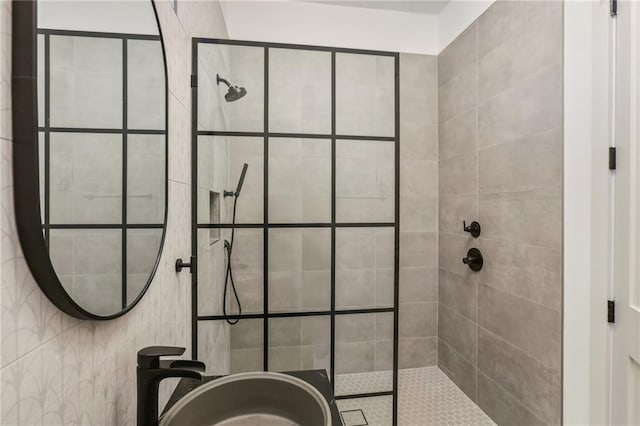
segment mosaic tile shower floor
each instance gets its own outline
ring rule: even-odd
[[[405,369],[399,370],[399,415],[398,422],[400,426],[451,425],[470,425],[474,426],[495,425],[493,421],[477,406],[437,367],[427,367],[425,368]],[[338,400],[338,406],[346,426],[390,426],[392,421],[392,396],[377,397],[346,400]],[[392,378],[390,371],[336,375],[336,395],[345,394],[373,392],[390,389]]]

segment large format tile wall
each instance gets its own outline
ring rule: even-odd
[[[102,323],[76,320],[60,312],[42,293],[30,274],[18,241],[13,206],[11,112],[10,108],[11,66],[11,2],[4,0],[0,3],[0,38],[1,52],[0,85],[1,203],[1,341],[0,376],[1,398],[0,423],[4,425],[49,424],[135,424],[135,375],[136,351],[143,346],[156,344],[190,346],[190,277],[188,272],[176,275],[173,267],[176,258],[188,256],[190,252],[189,239],[183,236],[190,235],[190,50],[192,36],[227,37],[226,28],[218,2],[179,2],[177,16],[167,0],[156,1],[167,51],[169,79],[169,193],[170,203],[166,241],[158,271],[146,296],[133,311],[119,319]],[[229,364],[228,347],[215,357],[223,365]],[[164,387],[163,398],[167,397],[170,383]]]
[[[402,253],[401,290],[400,367],[435,366],[437,337],[437,65],[436,56],[402,55],[400,59],[401,79],[401,235]],[[331,200],[330,140],[271,139],[269,147],[269,222],[308,223],[329,221]],[[273,312],[321,311],[330,309],[330,233],[324,229],[272,229],[269,233],[269,310]],[[273,131],[330,133],[331,61],[327,52],[272,49],[269,64],[269,129]],[[336,156],[336,217],[339,222],[393,222],[394,147],[392,142],[338,140]],[[393,306],[393,231],[389,228],[338,229],[336,237],[336,309],[359,309]],[[338,134],[394,135],[394,66],[392,58],[366,55],[337,54],[336,60]],[[392,369],[392,314],[362,314],[336,318],[336,374]],[[269,369],[329,368],[330,321],[328,317],[275,319],[269,321]],[[227,186],[232,187],[244,161],[250,164],[245,187],[238,203],[238,222],[262,222],[262,197],[249,198],[262,192],[262,139],[234,138],[234,149],[216,159],[199,159],[206,168],[222,168],[221,158],[230,164]],[[234,272],[244,312],[262,312],[262,230],[237,230],[234,254]],[[262,320],[243,320],[231,329],[231,372],[261,369],[263,357]],[[251,95],[259,100],[263,57],[251,58],[251,51],[261,53],[263,49],[215,47],[229,52],[229,79],[245,84]],[[235,130],[259,130],[264,123],[235,119],[231,123]],[[216,324],[201,323],[203,341],[211,341]],[[263,116],[260,104],[243,106],[250,116]],[[219,315],[220,306],[212,309]]]
[[[438,223],[438,109],[437,56],[400,54],[400,255],[400,297],[399,368],[411,368],[435,365],[437,356]]]
[[[498,1],[440,54],[438,67],[439,101],[439,283],[438,364],[462,390],[499,424],[559,424],[561,420],[561,253],[563,116],[562,112],[563,68],[563,2],[520,2]],[[468,248],[478,246],[484,255],[484,269],[474,274],[461,261]],[[479,220],[483,234],[476,240],[462,230],[462,220]]]

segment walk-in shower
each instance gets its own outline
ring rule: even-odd
[[[193,274],[194,356],[206,362],[212,374],[259,371],[326,370],[337,399],[346,402],[373,399],[390,420],[396,415],[399,333],[398,327],[399,239],[399,54],[387,52],[195,38],[193,48],[194,113],[198,126],[194,128],[192,151],[194,161],[193,238],[198,270]],[[249,167],[250,173],[241,172],[242,197],[228,190],[237,180],[237,171]],[[217,89],[221,81],[234,90],[223,99]],[[242,87],[251,87],[251,95],[233,103]],[[207,357],[227,353],[228,359]],[[221,237],[218,244],[211,236],[212,232]],[[221,74],[241,87],[232,86]]]

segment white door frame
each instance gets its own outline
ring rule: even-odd
[[[564,75],[564,143],[563,282],[564,286],[563,315],[563,422],[568,425],[608,424],[609,342],[610,329],[606,321],[611,265],[610,254],[611,228],[610,195],[610,173],[607,168],[611,126],[610,121],[611,90],[610,81],[612,20],[609,14],[609,0],[581,1],[566,0],[564,10]]]
[[[637,261],[640,250],[640,196],[640,149],[639,118],[640,96],[640,44],[638,27],[640,26],[640,5],[636,2],[620,2],[618,9],[616,45],[616,83],[615,126],[616,140],[619,147],[619,165],[616,178],[615,221],[615,243],[614,247],[615,261],[614,293],[616,304],[616,321],[613,327],[612,378],[611,419],[613,424],[640,424],[640,309],[640,297],[637,293],[640,268]]]

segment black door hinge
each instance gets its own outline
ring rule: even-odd
[[[616,148],[614,147],[609,147],[609,170],[616,170]]]
[[[615,323],[615,301],[611,300],[608,300],[607,303],[608,307],[607,311],[607,315],[608,323]]]
[[[617,0],[610,0],[610,13],[612,17],[615,16],[617,16]]]
[[[191,75],[191,87],[193,88],[198,87],[197,82],[197,75]]]

